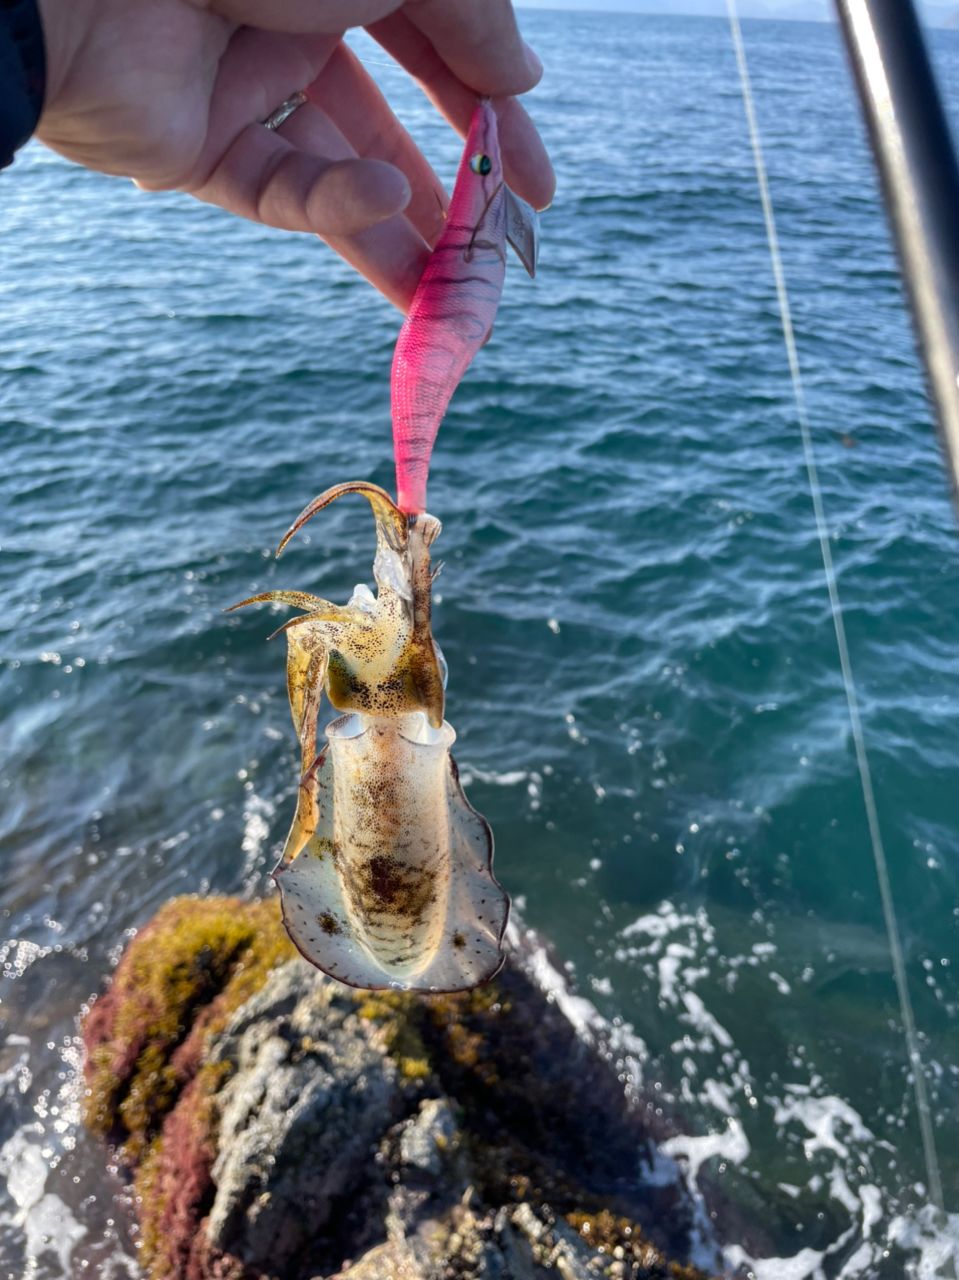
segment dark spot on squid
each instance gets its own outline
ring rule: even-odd
[[[342,931],[342,927],[336,918],[332,913],[327,911],[317,917],[317,922],[325,933],[329,936],[339,935]]]
[[[433,893],[434,876],[424,873],[403,875],[399,863],[392,858],[379,854],[367,861],[362,871],[366,892],[380,908],[416,921],[421,917]]]

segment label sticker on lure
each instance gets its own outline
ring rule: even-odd
[[[328,490],[305,509],[280,544],[280,550],[308,519],[344,493],[360,493],[371,503],[376,523],[375,596],[362,584],[345,607],[295,590],[263,593],[232,607],[276,601],[304,611],[283,626],[288,642],[288,695],[301,750],[301,774],[296,813],[274,878],[280,890],[285,926],[304,957],[331,976],[358,988],[462,991],[490,979],[500,968],[509,900],[492,873],[493,842],[488,823],[467,803],[450,750],[456,734],[444,718],[444,676],[430,621],[433,573],[428,549],[440,532],[440,523],[426,513],[411,520],[377,487],[357,481]],[[326,727],[326,745],[317,750],[317,717],[323,692],[342,715]]]

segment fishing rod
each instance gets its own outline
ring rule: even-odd
[[[937,419],[955,504],[959,510],[959,164],[913,0],[834,0],[879,173],[887,212],[892,226]]]

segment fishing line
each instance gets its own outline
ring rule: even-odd
[[[908,1056],[911,1070],[930,1199],[936,1208],[943,1211],[942,1183],[935,1141],[930,1102],[892,892],[848,646],[845,625],[818,476],[787,289],[736,0],[727,0],[727,9],[754,160],[797,415],[839,657],[855,751]]]

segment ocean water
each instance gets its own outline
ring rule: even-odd
[[[663,1153],[702,1198],[702,1258],[763,1280],[949,1276],[959,1250],[959,678],[959,543],[887,236],[837,33],[824,25],[745,24],[828,519],[935,1120],[948,1216],[930,1206],[910,1078],[728,28],[718,20],[536,13],[522,17],[549,70],[531,104],[557,164],[559,194],[543,222],[542,269],[535,284],[513,265],[497,329],[458,392],[436,448],[430,505],[444,523],[435,629],[451,667],[448,709],[471,799],[495,827],[498,875],[627,1055],[628,1084],[673,1119],[676,1135]],[[344,503],[318,518],[278,564],[271,550],[296,511],[328,484],[361,477],[391,486],[388,373],[399,317],[314,240],[247,225],[176,195],[147,196],[32,147],[0,181],[0,450],[0,1019],[0,1277],[134,1276],[135,1237],[121,1179],[78,1126],[76,1018],[131,934],[173,893],[265,891],[293,802],[295,760],[272,617],[222,610],[247,594],[286,584],[342,600],[370,571],[373,527],[364,505]],[[381,52],[374,67],[440,172],[451,177],[460,146]],[[959,36],[936,32],[935,51],[951,107],[959,109]]]

